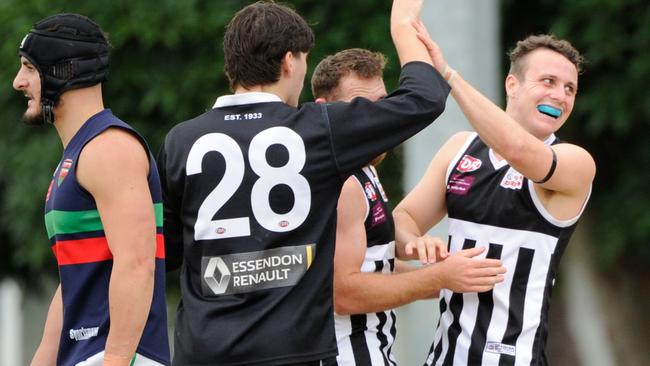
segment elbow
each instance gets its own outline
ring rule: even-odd
[[[349,315],[359,313],[359,309],[354,306],[355,304],[354,300],[350,294],[350,291],[347,291],[339,286],[335,284],[333,298],[334,311],[339,315]]]
[[[351,315],[355,313],[354,309],[349,302],[345,300],[342,296],[336,296],[335,294],[334,299],[334,310],[336,314],[341,315]]]

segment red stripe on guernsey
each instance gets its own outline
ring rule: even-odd
[[[165,259],[165,254],[164,235],[162,234],[157,234],[156,237],[157,246],[156,251],[156,258],[161,259]]]
[[[51,247],[57,260],[59,266],[64,265],[90,263],[111,260],[113,257],[105,237],[92,238],[75,240],[68,240],[58,241]],[[162,234],[156,234],[156,259],[165,259],[164,238]]]

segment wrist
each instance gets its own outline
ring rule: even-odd
[[[447,64],[442,74],[443,77],[448,84],[451,85],[457,74],[456,70],[452,68]]]

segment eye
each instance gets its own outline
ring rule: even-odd
[[[571,85],[566,85],[564,89],[566,94],[571,96],[576,94],[576,88]]]
[[[550,86],[554,84],[554,80],[550,78],[544,78],[543,80],[542,78],[542,83],[548,86]]]

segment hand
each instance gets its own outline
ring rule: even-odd
[[[448,257],[447,245],[439,238],[438,238],[426,234],[409,242],[405,246],[405,252],[408,256],[412,256],[414,254],[414,250],[417,252],[419,259],[422,264],[429,264],[441,261]]]
[[[448,72],[448,65],[444,57],[440,48],[431,38],[425,26],[420,19],[411,23],[416,30],[418,39],[422,42],[428,51],[434,66],[442,75],[446,80],[449,76],[444,74]]]
[[[496,284],[504,281],[504,276],[506,269],[502,264],[500,260],[483,258],[473,258],[484,252],[484,247],[466,249],[448,256],[447,259],[437,264],[444,267],[441,271],[441,275],[442,287],[452,291],[461,293],[466,292],[485,292],[491,290]]]

